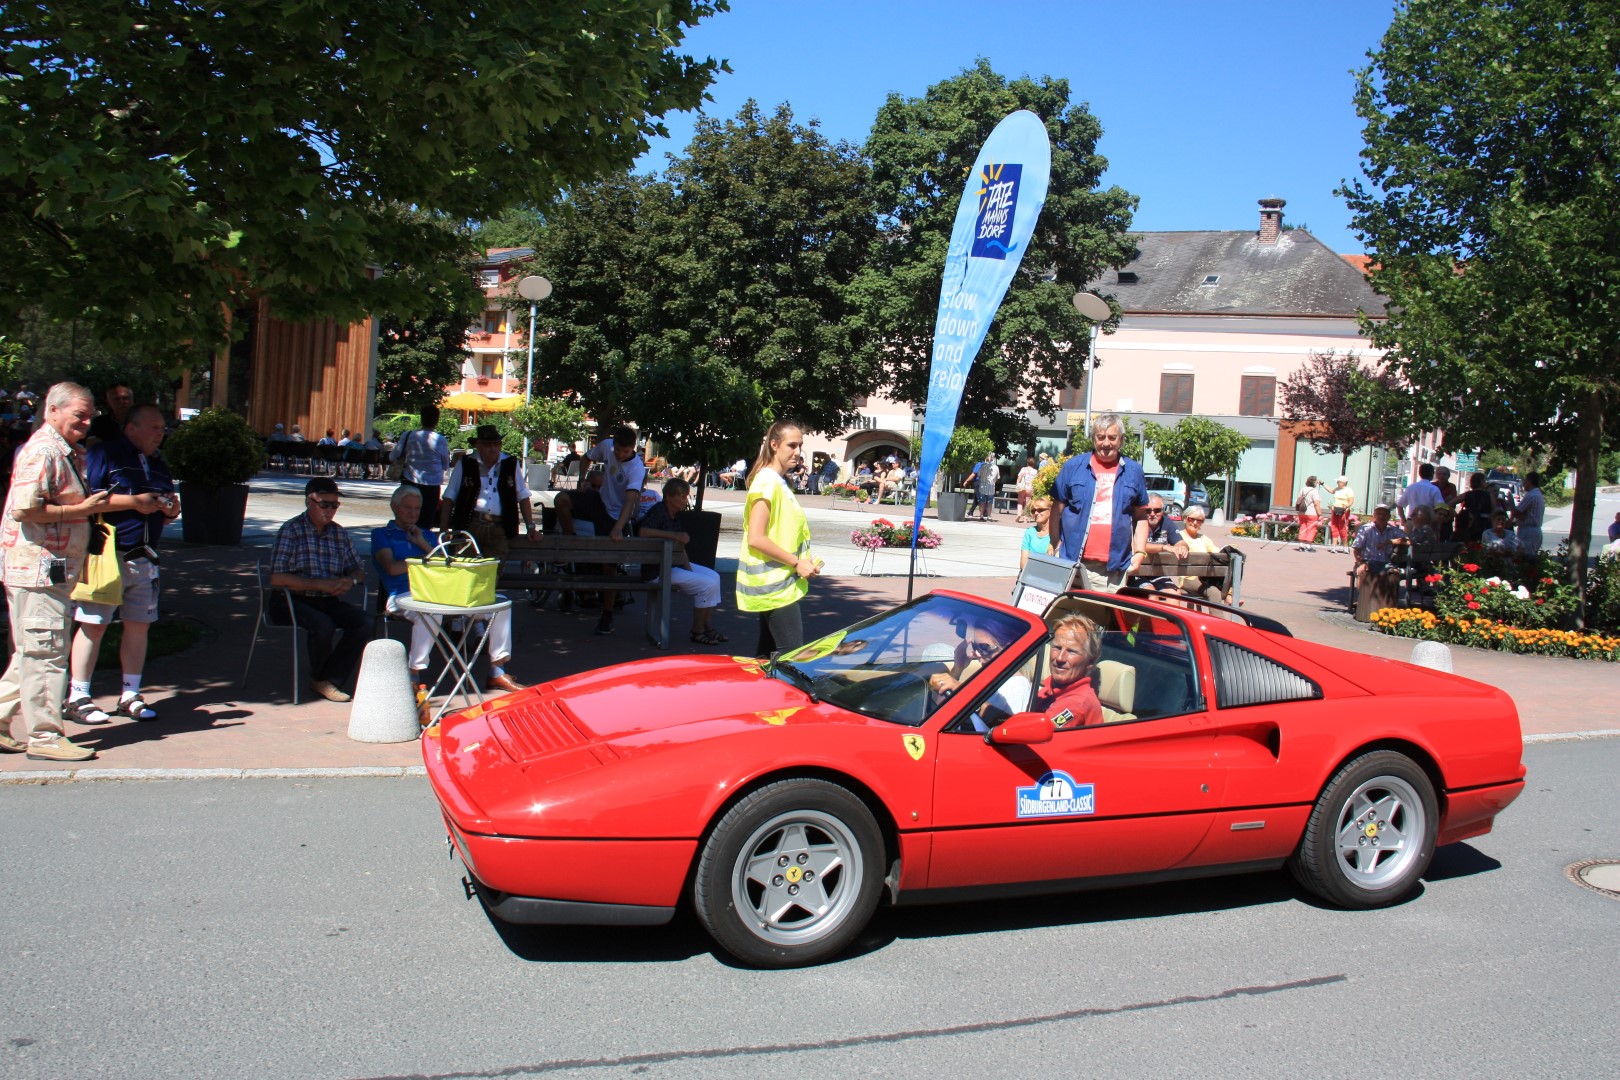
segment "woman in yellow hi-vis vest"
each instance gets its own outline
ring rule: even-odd
[[[779,421],[768,431],[748,477],[743,536],[736,581],[738,610],[759,613],[760,631],[756,656],[767,657],[776,650],[797,648],[805,643],[798,601],[808,593],[808,579],[820,572],[820,562],[811,558],[809,526],[785,475],[799,462],[803,443],[802,429],[794,422]]]

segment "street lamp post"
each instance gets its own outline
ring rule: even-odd
[[[1096,342],[1100,325],[1112,316],[1112,310],[1109,304],[1095,293],[1082,291],[1075,294],[1072,301],[1078,312],[1091,323],[1085,383],[1085,432],[1089,438],[1092,413],[1092,400]]]
[[[516,289],[523,298],[530,300],[530,312],[527,366],[525,385],[525,405],[529,404],[532,394],[532,381],[535,338],[535,327],[537,316],[537,303],[550,295],[552,291],[552,284],[546,277],[535,275],[522,277]],[[525,434],[522,445],[523,462],[526,470],[529,450],[529,439]]]

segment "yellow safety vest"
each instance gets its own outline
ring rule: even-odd
[[[794,495],[781,475],[769,468],[761,468],[754,478],[745,500],[744,527],[736,580],[737,605],[739,610],[757,612],[776,610],[796,602],[808,593],[808,581],[797,575],[793,567],[769,558],[748,544],[747,533],[749,513],[756,500],[766,500],[770,509],[766,536],[778,546],[802,558],[809,550],[810,541],[808,524]]]

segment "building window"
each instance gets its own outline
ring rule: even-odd
[[[1162,372],[1161,377],[1161,389],[1159,405],[1159,413],[1191,414],[1192,410],[1193,388],[1194,376],[1190,373]]]
[[[1276,381],[1275,376],[1263,376],[1243,375],[1241,381],[1239,415],[1248,416],[1274,416]]]
[[[501,313],[497,311],[485,312],[483,323],[485,333],[494,334],[501,332]]]
[[[1084,402],[1084,394],[1083,387],[1071,386],[1059,390],[1058,401],[1058,407],[1066,410],[1083,408]]]
[[[486,288],[497,286],[501,283],[501,273],[499,269],[481,269],[479,272],[481,286]]]
[[[867,395],[857,395],[852,402],[852,407],[858,409],[866,407],[869,399]]]

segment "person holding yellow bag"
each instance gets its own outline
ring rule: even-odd
[[[0,752],[25,752],[30,759],[77,762],[95,757],[95,751],[69,741],[63,730],[62,704],[67,688],[71,593],[83,569],[89,533],[88,519],[105,507],[107,492],[86,493],[78,472],[75,446],[87,433],[96,408],[89,389],[65,381],[52,386],[45,397],[43,423],[16,455],[11,484],[0,520],[0,549],[14,645],[9,664],[0,682]],[[12,737],[12,722],[20,711],[30,731],[26,744]]]
[[[155,404],[140,404],[128,409],[121,432],[90,449],[85,476],[90,488],[109,492],[104,519],[115,528],[111,553],[122,577],[122,597],[116,604],[76,598],[73,615],[78,628],[71,647],[71,675],[64,717],[85,726],[106,723],[112,718],[94,702],[91,683],[102,640],[115,615],[124,623],[120,648],[122,689],[113,714],[142,722],[158,718],[140,692],[150,628],[158,618],[159,569],[157,549],[164,526],[179,515],[180,507],[173,480],[158,450],[166,434],[163,413]]]

